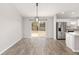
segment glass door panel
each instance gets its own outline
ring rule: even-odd
[[[32,37],[45,37],[46,36],[46,32],[45,25],[46,25],[44,21],[38,21],[40,22],[33,21],[32,24]]]

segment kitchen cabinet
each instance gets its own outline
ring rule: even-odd
[[[79,33],[71,32],[70,33],[66,33],[66,46],[70,48],[70,50],[71,48],[73,52],[79,52]]]

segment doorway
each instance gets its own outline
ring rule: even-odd
[[[45,21],[41,21],[35,22],[37,21],[32,21],[32,25],[31,23],[32,28],[32,32],[31,36],[34,37],[46,37],[46,22]]]

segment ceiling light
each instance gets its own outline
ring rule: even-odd
[[[36,22],[38,22],[39,21],[37,17],[36,18]]]
[[[75,25],[76,23],[77,22],[72,22],[69,24]]]
[[[36,3],[36,17],[35,18],[37,23],[39,21],[38,12],[38,3]]]
[[[72,12],[72,14],[75,14],[75,12]]]
[[[64,12],[61,13],[64,14]]]

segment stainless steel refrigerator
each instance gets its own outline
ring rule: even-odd
[[[65,40],[66,36],[65,37],[66,33],[66,22],[56,22],[56,39],[61,40]]]

